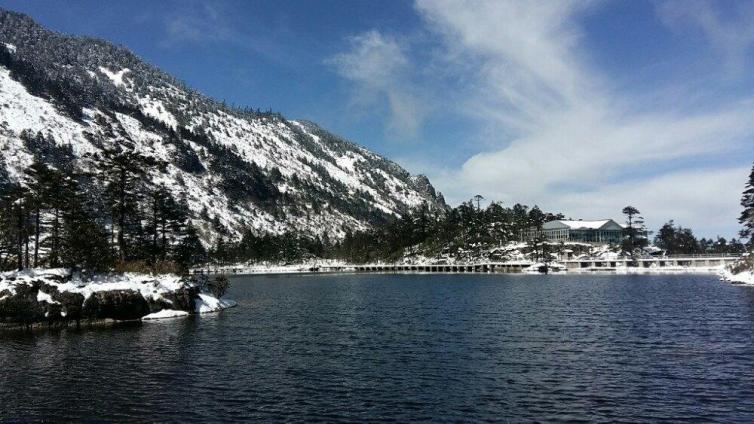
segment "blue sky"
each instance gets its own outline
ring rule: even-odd
[[[100,37],[122,45],[208,95],[232,103],[281,111],[286,117],[308,119],[399,162],[413,172],[426,174],[453,204],[477,194],[509,204],[520,201],[581,218],[619,217],[620,208],[629,203],[641,209],[653,230],[670,218],[704,236],[736,234],[740,195],[754,157],[754,3],[730,1],[507,1],[503,0],[331,1],[66,1],[0,1],[0,6],[27,13],[48,27],[61,32]]]

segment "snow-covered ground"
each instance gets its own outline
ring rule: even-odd
[[[0,317],[13,314],[3,308],[11,302],[36,291],[35,299],[38,305],[48,309],[44,317],[49,317],[50,306],[55,305],[61,309],[59,313],[61,318],[66,318],[70,308],[79,309],[86,307],[88,299],[96,294],[104,295],[101,299],[94,299],[101,303],[110,301],[118,303],[118,299],[109,301],[107,296],[119,293],[138,293],[149,305],[149,313],[144,314],[141,319],[156,319],[214,312],[235,306],[237,302],[227,299],[219,299],[208,293],[200,292],[194,283],[176,275],[153,275],[130,273],[97,276],[91,279],[85,279],[78,275],[72,275],[68,269],[31,269],[0,273]],[[79,299],[83,299],[83,304],[63,304],[60,299],[67,294],[80,295]]]
[[[164,294],[178,290],[188,284],[179,277],[174,275],[149,275],[130,273],[102,276],[97,276],[90,280],[85,281],[79,276],[74,276],[67,281],[61,282],[58,278],[67,278],[71,273],[66,269],[60,268],[56,269],[32,269],[0,273],[0,292],[6,289],[15,295],[17,285],[24,284],[30,284],[36,280],[41,281],[50,286],[55,287],[60,292],[80,293],[87,299],[94,293],[104,291],[123,290],[132,290],[140,293],[145,299],[162,300]],[[40,291],[40,296],[46,294]]]
[[[178,310],[165,309],[158,312],[152,313],[145,316],[140,319],[145,320],[156,320],[161,319],[181,317],[187,316],[190,314],[186,311]]]
[[[395,262],[381,262],[354,264],[339,260],[314,259],[295,264],[261,263],[241,263],[229,265],[208,265],[197,267],[194,271],[208,271],[212,274],[283,274],[317,272],[351,272],[358,266],[377,266],[392,265],[413,266],[494,264],[499,265],[528,266],[533,270],[542,265],[541,260],[532,253],[529,244],[524,242],[511,242],[506,244],[489,248],[462,251],[454,254],[445,253],[432,257],[416,253],[416,249],[407,249],[407,253]],[[657,256],[656,260],[665,262],[664,267],[656,263],[646,267],[626,266],[627,257],[617,252],[615,247],[608,245],[594,245],[585,243],[567,242],[565,243],[548,243],[553,253],[548,264],[551,270],[565,267],[565,261],[613,261],[617,264],[610,267],[571,268],[560,272],[581,273],[655,274],[699,273],[716,274],[724,270],[722,265],[675,266],[670,264],[667,257]],[[645,257],[650,258],[649,253],[657,253],[657,248],[648,248]]]
[[[742,284],[749,284],[754,285],[754,270],[745,271],[738,273],[734,274],[729,270],[723,270],[720,275],[723,280],[733,283]]]
[[[754,285],[754,257],[751,252],[749,253],[745,253],[739,262],[731,266],[721,270],[719,273],[721,280],[730,282],[736,284]]]
[[[195,311],[198,313],[205,313],[216,312],[238,305],[235,301],[227,299],[219,299],[213,296],[204,293],[200,293],[197,298],[195,302],[196,306]]]
[[[213,266],[194,269],[195,272],[203,271],[212,274],[234,274],[241,275],[264,274],[287,274],[321,272],[353,272],[359,267],[394,265],[412,266],[447,265],[464,265],[487,264],[519,266],[526,266],[521,272],[528,273],[539,273],[538,269],[546,264],[539,262],[534,262],[528,259],[516,259],[504,261],[481,261],[475,262],[453,261],[438,263],[430,260],[422,261],[405,261],[393,263],[385,263],[381,262],[358,264],[330,261],[325,263],[314,261],[298,264],[257,264],[253,265],[239,264],[219,267]],[[723,265],[711,266],[661,266],[640,267],[620,266],[613,268],[567,268],[560,262],[554,261],[548,263],[548,273],[564,273],[587,274],[605,273],[620,274],[681,274],[685,273],[716,274],[722,273],[724,269]]]
[[[324,267],[337,267],[352,266],[343,261],[339,260],[315,259],[296,264],[262,263],[256,263],[252,264],[246,263],[218,266],[214,265],[210,265],[194,269],[194,271],[205,271],[209,270],[212,274],[218,274],[222,273],[229,274],[286,274],[311,272],[322,269]]]

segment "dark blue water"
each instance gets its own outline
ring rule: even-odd
[[[724,284],[709,276],[532,276],[468,275],[354,275],[245,277],[233,279],[232,295],[241,306],[221,314],[104,329],[0,336],[0,421],[148,421],[197,422],[220,421],[573,421],[647,421],[754,422],[754,289]]]

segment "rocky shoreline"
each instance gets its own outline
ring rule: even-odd
[[[40,269],[0,273],[0,329],[27,329],[44,327],[55,328],[108,325],[113,323],[191,315],[217,311],[235,306],[235,302],[215,297],[194,281],[174,275],[118,274],[84,278],[64,269]]]

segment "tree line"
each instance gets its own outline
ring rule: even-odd
[[[207,260],[207,254],[189,218],[189,208],[185,198],[176,199],[166,187],[153,183],[144,177],[147,167],[165,166],[133,151],[105,150],[88,158],[95,166],[91,172],[76,171],[72,162],[64,160],[56,163],[44,157],[35,157],[32,164],[25,169],[20,181],[14,182],[6,175],[0,179],[0,269],[40,267],[65,267],[94,272],[128,268],[128,264],[141,264],[146,267],[170,264],[169,270],[179,270]],[[37,134],[36,140],[45,139],[41,134]]]
[[[659,229],[654,239],[655,246],[664,250],[669,254],[737,254],[746,252],[748,246],[735,238],[727,240],[723,237],[697,239],[690,228],[686,228],[675,224],[673,220],[670,220]]]
[[[233,263],[250,261],[291,262],[317,258],[334,258],[356,263],[393,260],[412,255],[478,258],[511,241],[519,241],[524,231],[541,228],[546,221],[564,218],[563,214],[542,211],[539,207],[519,204],[507,207],[497,201],[482,208],[479,195],[455,208],[440,210],[425,205],[377,227],[356,231],[346,229],[344,237],[332,241],[328,235],[282,234],[259,234],[248,228],[236,242],[219,230],[220,236],[209,250],[205,249],[191,220],[190,209],[185,197],[175,198],[170,189],[146,179],[146,169],[167,165],[133,151],[107,150],[84,157],[94,165],[89,172],[76,171],[71,154],[64,147],[54,150],[55,141],[41,135],[24,132],[27,143],[35,144],[33,161],[19,181],[13,182],[0,162],[0,269],[39,267],[64,267],[95,272],[129,269],[129,264],[140,264],[141,268],[179,271],[204,262]],[[754,167],[742,197],[741,240],[719,237],[711,239],[695,237],[692,230],[669,221],[657,231],[653,244],[671,254],[722,253],[741,253],[754,246]],[[628,206],[622,210],[626,217],[625,236],[619,249],[629,252],[645,247],[649,241],[643,218],[637,208]],[[556,248],[539,234],[521,249],[536,258],[547,258]]]
[[[548,242],[541,232],[544,222],[565,218],[562,213],[543,212],[538,206],[530,207],[519,203],[508,208],[499,202],[492,202],[486,207],[481,206],[482,196],[478,195],[456,207],[445,210],[434,209],[425,204],[414,210],[388,221],[382,225],[363,230],[347,230],[341,239],[333,241],[327,236],[311,236],[292,233],[259,235],[247,230],[240,241],[234,242],[222,238],[209,252],[209,258],[218,263],[230,263],[267,261],[277,263],[294,262],[316,258],[339,259],[354,263],[381,261],[393,261],[410,255],[423,255],[429,257],[444,255],[458,257],[478,258],[509,242],[521,240],[522,232],[533,229],[535,235],[520,250],[531,255],[533,259],[543,261],[563,247]],[[682,227],[670,221],[658,230],[653,240],[655,245],[669,254],[742,253],[752,246],[752,241],[742,242],[735,238],[696,239],[691,229]],[[650,235],[640,211],[631,205],[621,210],[625,217],[623,241],[614,248],[628,254],[640,252],[650,244]],[[740,233],[743,239],[754,234],[752,219],[754,214],[754,185],[750,180],[744,200],[748,205],[740,220],[749,229]]]
[[[740,239],[732,238],[727,240],[723,237],[697,239],[690,228],[685,228],[676,224],[671,220],[664,224],[658,231],[654,240],[655,245],[670,254],[726,253],[743,253],[754,249],[754,166],[753,166],[745,186],[740,203],[743,209],[737,221],[743,226],[739,233]]]

